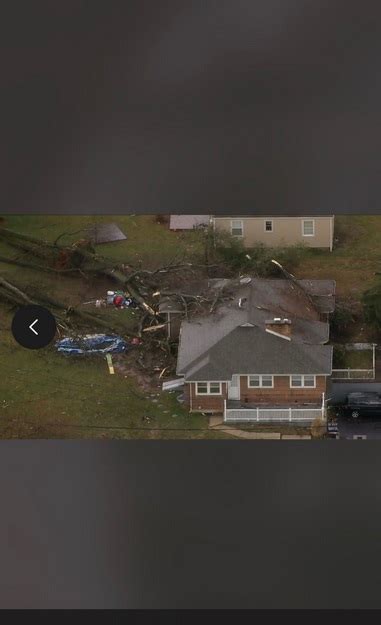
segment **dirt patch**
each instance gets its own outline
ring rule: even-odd
[[[161,391],[162,382],[170,376],[174,375],[176,359],[174,354],[165,349],[161,349],[150,342],[146,345],[138,346],[125,355],[115,356],[113,358],[114,365],[116,372],[126,377],[130,377],[134,379],[142,390],[149,393]]]

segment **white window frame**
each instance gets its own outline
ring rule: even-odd
[[[196,395],[199,396],[210,396],[208,395],[214,396],[218,396],[222,395],[222,383],[220,382],[196,382]],[[206,384],[207,386],[207,392],[201,392],[201,394],[198,390],[198,385],[200,384]],[[212,392],[210,391],[211,385],[215,385],[213,384],[218,384],[219,386],[219,390],[216,394],[216,392]]]
[[[270,219],[265,219],[264,222],[264,232],[267,233],[272,233],[274,230],[274,220]],[[266,225],[267,223],[271,223],[271,230],[267,230]]]
[[[310,374],[301,375],[299,374],[292,374],[294,375],[290,375],[290,388],[295,388],[299,389],[304,388],[313,389],[311,388],[316,388],[316,375]],[[297,385],[293,384],[293,377],[297,377],[301,378],[301,385],[297,384]],[[306,376],[308,379],[309,377],[313,378],[313,385],[305,384],[305,380]]]
[[[303,219],[302,222],[302,236],[307,237],[314,237],[315,235],[315,220],[313,219]],[[306,234],[305,231],[305,223],[312,223],[312,233],[310,234]]]
[[[232,219],[230,223],[231,231],[231,235],[238,238],[243,238],[244,227],[243,226],[243,220]],[[232,227],[234,223],[238,224],[239,223],[240,224],[241,234],[235,234],[234,235],[233,230],[237,230],[240,228],[236,227]]]
[[[260,375],[256,374],[251,374],[247,376],[247,384],[248,388],[274,388],[274,376],[269,374],[264,374]],[[250,382],[250,378],[253,378],[251,377],[255,377],[259,378],[259,385],[252,385]],[[263,378],[265,377],[270,377],[271,379],[271,385],[263,385]]]

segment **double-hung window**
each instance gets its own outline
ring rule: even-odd
[[[196,387],[196,391],[197,395],[220,395],[221,393],[221,383],[219,382],[197,382]]]
[[[243,237],[243,221],[241,220],[231,220],[231,232],[232,236],[241,237]]]
[[[274,383],[273,382],[273,376],[271,375],[249,375],[248,378],[248,387],[251,388],[273,388]]]
[[[271,220],[265,220],[264,224],[264,228],[265,232],[273,232],[273,221]]]
[[[316,386],[316,377],[313,375],[292,375],[290,379],[290,386],[293,388],[315,388]]]
[[[313,220],[303,220],[302,223],[302,232],[303,236],[314,236],[315,234],[315,221]]]

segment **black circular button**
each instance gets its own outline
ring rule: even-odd
[[[30,349],[39,349],[47,346],[53,339],[56,333],[56,322],[54,316],[46,308],[35,305],[26,305],[18,310],[15,315],[12,322],[12,332],[15,339],[21,346]]]

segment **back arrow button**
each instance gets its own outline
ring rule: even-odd
[[[38,349],[46,347],[55,337],[57,328],[55,319],[51,312],[45,308],[37,305],[26,305],[19,308],[12,321],[12,331],[14,339],[23,347],[30,349]]]
[[[38,319],[36,319],[29,325],[29,329],[37,336],[38,336],[38,332],[32,327],[38,322]]]

